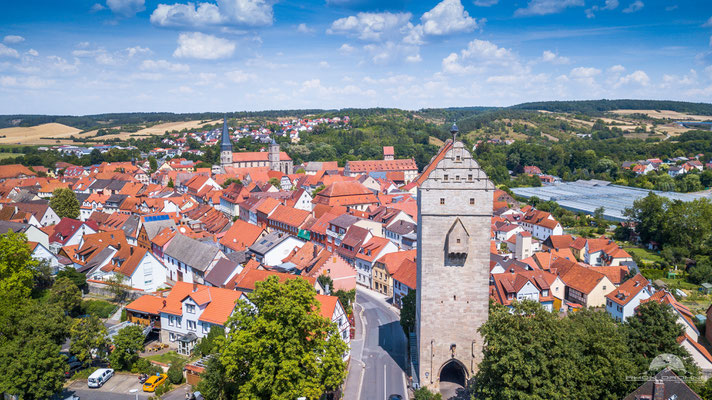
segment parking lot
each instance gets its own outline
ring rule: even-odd
[[[112,378],[107,381],[101,388],[88,388],[86,379],[77,380],[68,386],[63,393],[61,397],[63,399],[73,394],[79,396],[80,400],[104,399],[109,400],[127,400],[139,398],[142,399],[147,399],[151,394],[142,391],[142,386],[138,381],[137,375],[125,374],[115,374]],[[137,390],[132,393],[133,388]]]

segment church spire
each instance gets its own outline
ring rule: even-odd
[[[221,140],[221,144],[220,146],[221,152],[226,151],[232,152],[232,145],[229,133],[227,122],[227,117],[225,114]]]

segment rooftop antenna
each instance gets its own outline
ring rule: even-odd
[[[453,139],[453,143],[454,143],[456,139],[456,135],[458,134],[459,130],[455,122],[454,122],[451,128],[450,127],[450,132],[452,135]]]

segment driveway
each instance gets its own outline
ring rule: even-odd
[[[60,398],[63,399],[72,394],[79,396],[81,400],[91,400],[95,399],[100,400],[125,400],[148,399],[151,394],[142,391],[142,386],[138,381],[137,375],[120,373],[115,375],[100,388],[88,388],[86,379],[77,380],[69,385],[63,392]],[[134,389],[137,389],[134,393],[129,392]]]

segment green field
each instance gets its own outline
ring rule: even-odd
[[[189,359],[188,358],[173,351],[169,351],[169,352],[161,354],[154,355],[146,357],[145,358],[152,361],[155,361],[170,365],[174,363],[182,364],[186,363]]]
[[[25,154],[23,153],[10,153],[0,152],[0,160],[8,158],[12,158],[22,156]]]
[[[637,257],[643,261],[649,263],[660,262],[664,260],[659,255],[652,251],[638,247],[623,247],[624,250],[633,256]]]

